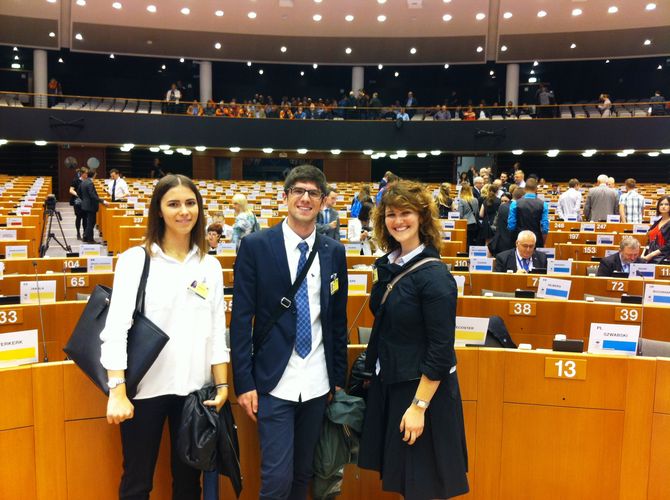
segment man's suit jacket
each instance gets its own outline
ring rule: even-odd
[[[495,259],[495,264],[494,268],[495,272],[506,272],[509,270],[516,272],[517,270],[516,248],[515,248],[498,253]],[[547,258],[545,253],[534,251],[531,257],[533,268],[547,268]]]
[[[337,241],[341,240],[340,239],[340,225],[339,214],[336,210],[332,208],[328,208],[329,214],[329,221],[331,222],[336,221],[337,223],[336,228],[332,228],[327,224],[324,223],[323,211],[318,213],[317,220],[317,233],[325,235]]]
[[[607,215],[613,215],[618,214],[618,199],[616,191],[604,185],[599,186],[591,189],[588,194],[584,208],[584,212],[585,218],[592,222],[603,221],[607,221]]]
[[[274,311],[292,284],[288,264],[281,222],[269,229],[250,234],[242,240],[235,262],[234,306],[230,326],[231,350],[235,390],[238,395],[253,390],[265,395],[273,390],[281,378],[294,348],[296,336],[296,310],[294,304],[280,316],[257,351],[252,353],[252,335],[263,330],[270,320]],[[345,387],[347,360],[347,300],[348,288],[347,267],[344,246],[328,237],[317,234],[316,245],[320,266],[321,281],[320,310],[326,364],[331,390],[336,386]],[[335,276],[340,288],[331,295],[331,286]]]
[[[94,185],[92,179],[88,178],[86,180],[82,181],[80,186],[81,200],[81,210],[89,212],[97,212],[101,200],[98,195]]]
[[[596,275],[596,276],[611,277],[613,272],[623,272],[620,256],[618,252],[601,259]],[[645,259],[638,258],[633,262],[638,263],[646,263]]]

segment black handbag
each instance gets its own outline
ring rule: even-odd
[[[108,396],[109,390],[107,384],[108,377],[107,370],[101,365],[101,345],[100,334],[105,327],[112,291],[109,287],[97,285],[93,291],[83,312],[71,336],[63,350],[88,377]],[[150,266],[150,257],[145,248],[145,261],[138,289],[132,325],[127,333],[127,368],[125,372],[126,386],[126,393],[129,398],[133,398],[137,391],[137,386],[154,362],[170,338],[163,331],[144,315],[145,289]]]

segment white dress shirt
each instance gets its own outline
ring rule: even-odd
[[[312,349],[305,358],[301,358],[297,353],[294,348],[283,374],[277,385],[270,393],[274,397],[289,401],[307,401],[328,393],[330,389],[323,342],[321,318],[321,284],[320,256],[317,255],[308,271],[306,278],[310,311],[312,342]],[[298,244],[305,241],[308,245],[307,257],[312,250],[316,237],[316,229],[304,240],[292,230],[285,219],[282,228],[291,282],[295,282],[300,254]]]
[[[219,261],[214,257],[206,255],[200,260],[197,246],[192,249],[182,263],[166,255],[157,245],[153,245],[149,276],[147,281],[144,314],[171,338],[138,386],[137,399],[151,398],[163,395],[186,395],[211,382],[211,365],[229,362],[230,357],[225,337],[225,319],[222,270]],[[128,330],[131,326],[137,291],[146,255],[141,247],[133,247],[119,256],[114,275],[113,293],[105,327],[100,336],[103,342],[101,352],[101,363],[107,370],[125,370],[127,366],[126,342]],[[202,298],[189,289],[194,281],[205,284],[207,288],[206,298]]]
[[[575,215],[579,221],[580,219],[580,212],[582,197],[582,193],[573,188],[569,188],[568,190],[561,194],[558,200],[556,212],[561,220],[566,220],[568,215]]]
[[[127,184],[125,180],[120,177],[115,180],[109,179],[107,190],[109,195],[112,196],[112,188],[114,187],[115,194],[114,195],[115,201],[121,200],[125,200],[129,196],[130,192]],[[116,185],[113,183],[116,182]]]
[[[368,236],[365,240],[361,241],[361,233],[363,229],[362,222],[357,218],[349,219],[347,229],[347,238],[350,243],[361,243],[361,247],[363,251],[363,255],[372,255],[372,250],[370,245],[371,231],[368,231]]]

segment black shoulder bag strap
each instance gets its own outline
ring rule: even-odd
[[[137,293],[136,300],[135,311],[134,309],[133,317],[140,312],[144,312],[145,299],[146,289],[146,285],[150,268],[150,258],[149,251],[144,247],[142,247],[145,255],[145,259],[142,273]]]
[[[314,243],[307,260],[300,273],[274,310],[270,319],[263,330],[253,335],[253,348],[254,352],[258,351],[265,341],[269,332],[281,315],[292,306],[295,295],[303,282],[318,252],[316,250],[319,239],[318,233],[316,234]]]

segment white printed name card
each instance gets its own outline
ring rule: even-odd
[[[10,259],[20,259],[28,257],[28,249],[27,245],[7,245],[5,248],[5,258],[9,260]]]
[[[580,230],[584,232],[594,232],[595,230],[595,223],[589,222],[583,222],[582,224],[581,222]]]
[[[460,212],[448,212],[448,219],[451,220],[456,220],[460,218]]]
[[[367,293],[367,286],[368,278],[367,274],[354,274],[348,273],[348,287],[349,295],[363,295]]]
[[[607,214],[607,220],[606,218],[607,223],[619,223],[621,222],[621,218],[620,215]]]
[[[557,274],[570,275],[572,268],[572,260],[566,260],[548,259],[547,268],[547,274]]]
[[[470,258],[477,257],[488,257],[488,248],[485,246],[470,246],[469,251],[469,256]]]
[[[224,217],[235,217],[235,213],[233,209],[224,209],[223,212]]]
[[[575,222],[579,219],[578,218],[577,214],[567,214],[565,217],[565,221],[571,222]]]
[[[105,254],[103,250],[101,245],[97,244],[80,244],[79,255],[80,257],[97,256],[104,256]]]
[[[216,251],[218,255],[230,256],[234,256],[236,253],[236,244],[232,243],[220,242],[217,246],[217,251]]]
[[[613,324],[599,323],[591,323],[590,330],[588,352],[592,354],[606,354],[635,356],[637,352],[637,346],[639,338],[640,326],[636,325]]]
[[[265,198],[261,199],[261,205],[264,206],[271,206],[272,204],[272,200],[270,199]]]
[[[3,241],[10,240],[16,240],[17,238],[17,231],[15,230],[11,230],[3,229],[5,230],[0,230],[0,240],[5,240]]]
[[[470,257],[469,262],[469,270],[472,272],[493,272],[494,258],[478,257]]]
[[[634,224],[633,227],[633,233],[636,234],[646,234],[649,230],[650,226],[646,224]]]
[[[38,331],[34,329],[21,331],[3,333],[0,337],[0,368],[34,363],[38,363]]]
[[[127,197],[126,200],[127,204],[134,204],[138,202],[138,198],[136,197]]]
[[[571,280],[566,280],[553,278],[541,277],[538,284],[538,291],[536,295],[539,298],[562,300],[568,300],[571,286]]]
[[[91,273],[100,272],[113,272],[113,257],[109,256],[92,256],[87,258],[87,272]]]
[[[607,257],[613,254],[618,253],[618,250],[614,249],[606,249],[605,252],[605,257]]]
[[[6,220],[7,226],[21,226],[24,220],[20,217],[7,217]]]
[[[56,302],[56,281],[20,281],[20,304],[52,303]]]
[[[470,317],[456,316],[455,339],[455,346],[463,346],[467,344],[484,345],[488,329],[489,322],[489,318]]]
[[[614,235],[606,234],[599,234],[597,235],[597,239],[596,241],[598,245],[610,245],[614,244]]]
[[[650,304],[666,306],[670,306],[670,286],[666,285],[652,284],[647,284],[645,287],[644,300],[644,304]]]
[[[447,241],[451,241],[452,239],[452,233],[449,231],[443,231],[443,240]]]
[[[655,264],[639,263],[631,263],[629,266],[629,277],[654,278],[655,276]]]
[[[261,209],[260,213],[261,217],[265,218],[269,218],[273,217],[273,211],[270,209]]]
[[[536,248],[536,251],[544,253],[547,257],[547,259],[551,259],[555,258],[555,248],[546,248],[542,247],[544,248]]]
[[[442,229],[447,230],[456,229],[456,225],[454,221],[452,220],[443,220],[441,221],[442,225]]]
[[[361,250],[362,248],[360,243],[346,243],[345,245],[344,243],[346,255],[356,256],[361,254]]]

